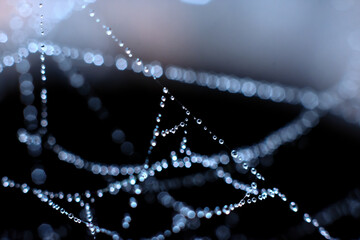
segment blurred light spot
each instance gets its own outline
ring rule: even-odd
[[[0,31],[0,43],[6,43],[8,41],[8,37],[7,34],[3,33],[5,32]]]
[[[112,134],[112,140],[117,143],[122,143],[125,139],[125,133],[121,130],[119,129],[117,129],[113,131]]]
[[[151,67],[151,72],[152,76],[157,77],[155,78],[160,78],[163,74],[163,70],[161,66],[159,65],[155,65]]]
[[[88,52],[84,54],[84,61],[89,64],[91,64],[94,60],[94,55],[92,53]]]
[[[16,69],[19,73],[23,74],[29,71],[30,67],[30,63],[25,59],[23,60],[19,63],[16,64]]]
[[[19,12],[20,16],[24,17],[28,17],[30,16],[32,12],[32,8],[29,4],[25,2],[20,2],[22,3],[19,3],[17,7],[17,11]]]
[[[142,65],[138,65],[136,61],[133,61],[132,66],[132,70],[137,73],[141,72],[143,70],[143,66]]]
[[[20,91],[22,95],[28,96],[32,94],[34,89],[34,86],[32,82],[27,80],[26,80],[22,82],[21,81],[20,87]]]
[[[22,28],[24,24],[23,20],[20,17],[16,16],[12,18],[11,19],[9,24],[11,29],[13,30],[17,30]]]
[[[301,98],[301,102],[305,108],[309,109],[313,109],[317,107],[319,102],[318,97],[316,94],[311,91],[308,91],[304,92]]]
[[[226,240],[230,238],[231,234],[230,229],[227,227],[223,225],[221,226],[219,226],[216,230],[216,235],[219,240]]]
[[[134,152],[134,147],[132,143],[130,142],[126,142],[128,141],[124,142],[121,146],[121,152],[126,155],[129,156],[133,154]]]
[[[124,58],[120,58],[116,60],[116,67],[120,70],[125,70],[127,67],[127,62]]]
[[[23,111],[24,117],[27,121],[32,121],[36,120],[37,115],[38,113],[36,107],[33,106],[33,105],[29,105],[25,107]]]
[[[38,44],[37,44],[34,42],[30,42],[28,45],[28,50],[32,53],[34,53],[38,51]]]
[[[102,106],[101,100],[97,97],[91,97],[88,101],[88,105],[91,110],[96,111],[100,110],[100,109]]]
[[[256,85],[253,83],[249,81],[243,84],[242,89],[241,89],[244,95],[248,97],[249,97],[253,96],[256,92]]]
[[[18,52],[19,56],[27,58],[25,57],[28,57],[29,53],[29,51],[25,48],[21,47],[23,48],[19,48]]]
[[[46,180],[47,176],[44,170],[40,168],[37,168],[32,171],[31,176],[33,182],[38,185],[44,184]]]
[[[83,76],[79,74],[72,74],[70,78],[70,84],[73,86],[71,87],[78,88],[80,87],[83,86],[84,82],[85,81]]]
[[[104,63],[104,59],[102,55],[98,54],[97,53],[94,57],[94,63],[96,66],[100,66]]]
[[[6,56],[3,58],[3,62],[5,66],[12,66],[14,64],[15,60],[12,56]]]

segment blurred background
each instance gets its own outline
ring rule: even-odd
[[[358,26],[360,15],[360,3],[355,0],[303,1],[298,0],[292,1],[279,0],[267,1],[230,0],[226,1],[182,0],[167,1],[159,0],[114,1],[108,0],[97,2],[88,0],[93,3],[90,7],[96,9],[97,16],[101,17],[102,22],[111,26],[115,34],[146,61],[158,60],[164,64],[171,64],[198,69],[221,72],[286,83],[291,85],[310,86],[320,89],[328,88],[338,82],[344,75],[351,61],[360,52],[360,31]],[[98,49],[106,53],[117,53],[118,49],[105,34],[100,34],[99,25],[91,24],[91,20],[88,16],[88,9],[80,11],[83,0],[52,0],[47,5],[46,38],[60,44],[84,48]],[[2,0],[0,4],[0,29],[9,36],[6,46],[15,46],[26,39],[38,36],[34,33],[39,30],[37,15],[39,8],[32,9],[36,1],[18,0],[20,1]],[[0,47],[4,48],[4,43]]]
[[[272,155],[257,160],[258,167],[272,187],[278,187],[304,211],[316,217],[336,239],[360,239],[360,176],[356,165],[360,143],[360,27],[360,2],[355,0],[288,1],[284,0],[132,0],[44,0],[44,16],[45,38],[40,37],[38,0],[0,0],[0,97],[1,159],[0,176],[7,176],[19,182],[27,182],[36,187],[59,191],[78,192],[90,188],[102,187],[115,179],[92,175],[59,161],[55,155],[43,147],[42,154],[29,154],[27,147],[17,140],[18,129],[26,127],[18,77],[28,71],[33,77],[35,105],[40,110],[40,64],[38,53],[29,55],[26,66],[17,63],[13,53],[23,46],[30,51],[32,43],[43,40],[74,49],[79,49],[80,54],[91,52],[101,55],[101,64],[86,64],[86,57],[63,63],[56,57],[47,59],[49,130],[64,147],[88,160],[120,164],[143,163],[158,111],[161,87],[153,81],[131,71],[130,60],[124,68],[117,60],[126,58],[124,52],[104,32],[101,25],[111,26],[112,32],[146,63],[161,64],[164,74],[168,66],[178,66],[200,71],[250,78],[284,86],[296,87],[318,93],[329,91],[330,98],[341,99],[340,104],[324,113],[318,126],[297,140],[281,147]],[[163,73],[159,81],[168,87],[177,99],[187,106],[232,147],[248,146],[258,142],[296,118],[304,108],[299,104],[280,103],[195,85],[191,85],[167,79]],[[283,202],[273,199],[234,212],[230,215],[204,221],[196,228],[172,237],[172,239],[241,239],[323,239],[315,227],[304,223],[301,213],[295,216]],[[31,196],[0,187],[1,211],[0,239],[92,239],[85,227],[75,225]],[[172,212],[156,203],[156,195],[152,193],[140,195],[136,210],[129,206],[129,194],[122,193],[115,197],[104,198],[95,203],[95,221],[102,226],[117,230],[126,239],[138,239],[145,236],[151,236],[171,225]],[[239,193],[220,181],[211,181],[199,188],[186,188],[170,192],[178,199],[200,207],[221,205],[239,199]],[[203,134],[194,126],[190,126],[190,140],[194,151],[204,154],[218,153],[225,150],[203,138]],[[160,180],[205,172],[201,167],[188,170],[184,169],[159,176]],[[85,94],[76,84],[73,73],[81,72],[85,79]],[[173,146],[179,147],[177,138],[161,143],[161,149],[171,150]],[[129,229],[124,229],[121,224],[125,213],[131,213],[132,222]],[[176,107],[167,110],[173,124],[181,117]],[[120,129],[126,138],[113,142],[111,134]],[[89,9],[95,9],[95,17],[101,19],[100,25],[89,17]],[[81,208],[73,208],[73,213],[81,215]],[[236,177],[245,181],[250,181],[239,173]],[[163,152],[156,152],[154,157],[161,157]],[[99,234],[98,239],[110,239]]]

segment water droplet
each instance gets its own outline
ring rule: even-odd
[[[155,147],[157,143],[155,139],[152,139],[150,143],[151,143],[151,146]]]
[[[254,168],[251,168],[251,173],[255,175],[257,172],[258,171]]]
[[[248,164],[247,163],[243,163],[242,167],[246,170],[248,169]]]
[[[95,14],[94,10],[90,9],[89,11],[89,15],[90,17],[94,17],[95,15]]]
[[[290,208],[293,212],[297,212],[298,211],[298,207],[296,203],[295,202],[291,202],[290,204]]]
[[[39,8],[42,8],[43,6],[43,4],[41,3],[39,3]]]
[[[212,140],[217,140],[217,136],[215,135],[214,134],[212,138],[214,139]]]
[[[137,206],[137,202],[135,198],[133,197],[131,197],[129,201],[130,205],[132,208],[136,208]]]
[[[319,227],[319,223],[318,223],[317,219],[313,219],[312,222],[313,226],[318,227]]]
[[[310,223],[311,222],[311,218],[309,214],[307,213],[305,213],[303,217],[305,222]]]
[[[172,96],[169,98],[173,101],[176,99],[174,98],[176,97]]]
[[[197,124],[201,124],[202,122],[202,120],[200,119],[198,119],[196,120]]]
[[[224,144],[224,140],[223,139],[219,139],[219,144],[222,144],[220,145]]]
[[[128,55],[132,54],[131,53],[131,49],[127,47],[125,50],[125,53]]]
[[[159,136],[160,133],[158,129],[156,128],[154,131],[154,135],[157,136]]]
[[[144,73],[149,73],[149,69],[148,66],[145,66],[144,69]]]
[[[136,64],[139,66],[143,64],[142,63],[141,59],[137,58],[136,60]]]
[[[253,189],[257,189],[257,185],[254,181],[253,183],[252,181],[251,186]]]
[[[166,97],[164,96],[162,96],[161,99],[161,101],[165,102],[166,101]]]
[[[168,92],[168,90],[165,86],[163,89],[163,93],[167,94]]]
[[[160,107],[163,108],[165,107],[165,104],[162,100],[160,103]]]
[[[238,156],[238,152],[235,150],[233,150],[231,151],[231,155],[233,158],[237,158]]]
[[[107,27],[106,30],[106,34],[110,36],[112,33],[112,29],[109,27]]]

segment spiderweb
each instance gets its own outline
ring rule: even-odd
[[[325,228],[343,215],[333,215],[336,206],[346,206],[347,202],[359,203],[359,191],[355,190],[345,199],[316,215],[311,215],[279,188],[272,184],[262,172],[266,163],[281,146],[295,142],[317,125],[322,117],[330,111],[348,119],[349,115],[339,114],[338,108],[356,108],[353,99],[357,96],[344,94],[343,86],[336,86],[326,91],[320,92],[238,77],[196,71],[175,66],[164,68],[157,62],[147,63],[136,57],[127,45],[117,38],[111,27],[104,24],[93,9],[89,9],[86,2],[77,3],[80,10],[88,11],[90,19],[118,46],[123,55],[112,56],[112,64],[107,63],[104,55],[97,51],[62,46],[45,39],[48,26],[45,8],[48,1],[42,1],[32,7],[38,10],[39,15],[33,14],[39,25],[34,29],[42,36],[22,44],[12,53],[4,52],[2,58],[4,65],[0,65],[0,73],[9,75],[6,68],[17,68],[20,98],[23,105],[23,122],[18,124],[16,149],[26,149],[28,156],[34,160],[22,163],[22,169],[31,168],[31,182],[22,182],[16,178],[25,179],[15,169],[1,179],[6,193],[17,191],[22,194],[36,196],[45,207],[43,211],[52,211],[76,227],[85,230],[82,237],[92,239],[106,237],[114,239],[163,239],[167,238],[206,239],[212,238],[215,233],[209,233],[206,226],[216,229],[215,236],[219,239],[231,239],[229,226],[234,225],[247,209],[277,206],[281,209],[284,205],[290,212],[302,220],[302,224],[291,229],[298,238],[317,230],[316,238],[334,239]],[[252,145],[243,147],[238,145],[241,140],[229,141],[216,132],[217,123],[198,116],[198,111],[189,107],[184,96],[181,100],[173,92],[176,86],[168,80],[198,85],[248,98],[270,101],[279,104],[301,106],[300,114]],[[139,121],[140,125],[135,123],[135,137],[126,135],[126,126],[118,126],[119,118],[113,119],[112,114],[118,109],[106,109],[107,97],[98,95],[84,69],[96,66],[96,72],[101,71],[100,67],[110,67],[114,72],[110,74],[123,77],[128,75],[118,75],[119,71],[141,79],[151,86],[151,91],[156,91],[156,99],[146,91],[135,94],[126,95],[126,101],[142,103],[146,100],[150,118],[143,116],[144,121]],[[72,99],[53,90],[51,79],[67,78],[72,90]],[[37,230],[41,239],[56,239],[62,237],[48,224],[41,224]],[[90,120],[77,115],[77,110],[70,112],[60,105],[67,105],[74,109],[85,108],[84,102],[93,113],[90,117],[99,119]],[[51,179],[50,173],[57,170],[68,180]],[[133,106],[124,111],[122,118],[127,118],[137,108]],[[139,155],[135,150],[135,145],[146,146]],[[115,150],[105,150],[108,144],[120,146]],[[226,223],[215,227],[214,218]],[[245,235],[236,235],[233,239],[246,239]],[[142,220],[143,215],[150,215],[150,220]],[[45,171],[47,165],[52,165],[52,171]],[[242,139],[248,137],[240,133],[237,137]],[[56,106],[56,99],[62,99],[61,103]],[[96,140],[86,140],[92,136],[96,136]],[[234,118],[240,113],[234,110]],[[63,84],[60,89],[69,89]],[[33,69],[40,69],[40,75]],[[146,111],[138,106],[140,112]],[[325,218],[325,214],[333,216]],[[26,238],[25,232],[21,237]]]

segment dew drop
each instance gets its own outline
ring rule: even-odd
[[[318,227],[319,227],[319,223],[318,223],[317,219],[313,219],[312,222],[313,226]]]
[[[212,140],[217,140],[217,136],[215,135],[214,134],[212,138],[214,139]]]
[[[163,93],[167,94],[168,92],[168,90],[165,86],[163,89]]]
[[[145,66],[144,69],[144,73],[149,73],[149,69],[148,66]]]
[[[219,144],[222,144],[220,145],[224,144],[224,140],[223,139],[219,139]]]
[[[94,10],[90,9],[92,10],[89,10],[89,15],[90,17],[94,17],[95,15],[95,14]]]
[[[232,150],[231,152],[231,156],[234,158],[237,158],[238,156],[238,154],[236,150]]]
[[[137,58],[136,60],[136,64],[139,66],[143,64],[142,63],[141,59]]]
[[[303,217],[305,222],[310,223],[311,222],[311,218],[309,214],[307,213],[305,213]]]
[[[154,135],[157,136],[159,136],[160,133],[158,129],[155,129],[154,131]]]
[[[290,204],[290,208],[293,212],[297,212],[298,211],[298,207],[296,203],[295,202],[291,202]]]
[[[202,120],[200,119],[198,119],[196,120],[197,124],[201,124],[202,122]]]
[[[112,33],[112,29],[109,27],[107,27],[106,29],[106,33],[109,37]]]
[[[165,104],[162,100],[160,103],[160,107],[163,108],[165,107]]]
[[[131,53],[131,49],[127,47],[125,50],[125,53],[128,55],[132,54]]]
[[[242,167],[246,170],[248,169],[248,164],[247,163],[243,163]]]
[[[123,41],[120,41],[119,43],[119,47],[122,47],[120,48],[124,47],[124,45]]]
[[[155,139],[152,139],[150,143],[151,143],[151,146],[155,147],[157,143]]]
[[[42,8],[43,6],[43,4],[41,2],[39,5],[39,8]]]

